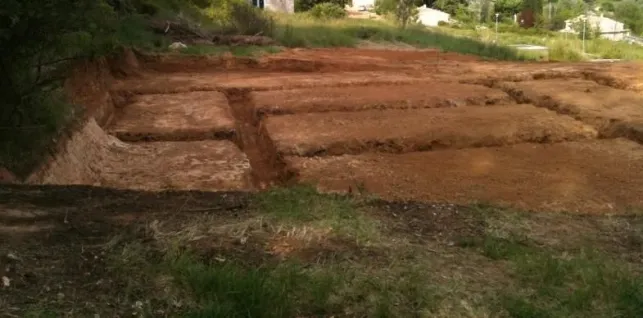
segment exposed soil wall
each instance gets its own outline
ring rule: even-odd
[[[100,173],[102,168],[106,166],[106,161],[108,157],[108,145],[118,142],[115,138],[111,137],[104,132],[94,119],[89,119],[82,129],[76,132],[59,146],[58,152],[47,162],[34,172],[25,182],[33,184],[78,184],[101,185]]]
[[[85,110],[83,118],[79,118],[69,130],[70,132],[61,137],[52,148],[50,157],[44,159],[40,167],[35,169],[25,182],[30,183],[87,184],[100,184],[98,171],[106,157],[106,148],[107,144],[116,140],[105,133],[101,127],[108,125],[113,118],[116,108],[124,103],[123,97],[110,91],[113,81],[124,76],[131,77],[136,76],[139,70],[139,65],[136,54],[130,50],[123,50],[116,55],[80,61],[71,66],[68,77],[64,83],[64,90],[71,103],[82,106]]]
[[[94,118],[99,125],[104,126],[108,124],[114,115],[115,107],[122,105],[126,101],[123,101],[123,96],[115,96],[110,90],[111,85],[116,78],[127,76],[130,77],[138,75],[139,65],[136,54],[130,50],[125,50],[120,53],[111,57],[103,57],[92,60],[87,60],[79,62],[72,66],[69,76],[64,84],[65,90],[72,103],[84,106],[88,116]]]

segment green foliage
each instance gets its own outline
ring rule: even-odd
[[[187,255],[183,255],[170,262],[171,271],[178,284],[192,294],[199,306],[189,311],[184,317],[271,317],[278,318],[295,316],[297,307],[323,309],[333,291],[334,279],[329,275],[311,275],[307,273],[299,266],[286,264],[270,268],[247,268],[242,265],[227,262],[222,264],[207,264]]]
[[[295,15],[285,17],[279,22],[280,26],[274,38],[283,45],[291,47],[348,47],[357,45],[360,40],[367,40],[377,42],[401,42],[421,48],[437,48],[447,51],[469,54],[501,60],[515,60],[524,59],[516,51],[510,48],[483,42],[477,39],[453,35],[429,29],[422,26],[411,25],[407,29],[401,30],[388,22],[352,19],[346,19],[321,22],[306,16],[307,15]]]
[[[399,0],[397,4],[396,10],[394,12],[397,21],[401,28],[404,29],[411,23],[416,23],[418,18],[418,10],[415,4],[415,0]]]
[[[417,22],[418,14],[418,1],[414,0],[376,0],[375,5],[375,12],[381,15],[385,15],[389,14],[393,16],[400,27],[403,29],[407,27],[410,24]]]
[[[499,13],[503,17],[509,17],[513,18],[513,15],[519,13],[521,8],[522,2],[521,0],[499,0],[494,3],[494,12]]]
[[[193,55],[222,55],[228,53],[234,56],[245,57],[258,57],[265,54],[281,52],[279,48],[270,46],[266,47],[262,46],[224,46],[202,45],[192,45],[180,51],[182,54]]]
[[[397,1],[393,0],[376,0],[374,6],[375,12],[379,15],[383,15],[395,13]]]
[[[317,4],[309,11],[312,16],[318,19],[339,19],[347,17],[347,12],[343,8],[336,4],[327,2],[323,3]]]
[[[628,0],[626,1],[618,2],[615,7],[615,17],[625,23],[625,24],[633,33],[638,34],[643,34],[643,3],[632,0]]]
[[[557,40],[552,43],[549,47],[549,59],[553,61],[582,61],[584,58],[582,53],[579,48],[575,48],[569,41]]]
[[[598,25],[593,25],[590,23],[584,23],[581,19],[572,23],[572,29],[578,33],[578,38],[588,40],[599,38],[600,36],[600,30]]]
[[[295,0],[295,11],[298,12],[303,12],[311,10],[314,7],[319,4],[325,3],[329,3],[334,4],[338,6],[343,9],[346,5],[350,3],[349,0]]]
[[[65,66],[71,61],[81,58],[89,58],[111,51],[115,44],[114,32],[116,28],[117,18],[112,8],[103,1],[89,0],[6,0],[0,13],[0,97],[3,103],[0,113],[0,164],[20,175],[24,175],[34,165],[44,150],[41,146],[48,143],[65,121],[70,117],[71,109],[64,101],[59,91],[64,75]]]
[[[274,31],[275,25],[274,19],[262,10],[251,5],[247,2],[243,0],[226,0],[213,2],[205,11],[207,16],[213,21],[220,33],[228,34],[247,35],[257,35],[272,36]]]
[[[482,254],[494,260],[507,260],[511,266],[513,274],[520,284],[516,289],[502,295],[499,300],[500,306],[512,317],[585,317],[594,315],[603,316],[608,312],[616,313],[619,317],[640,317],[643,313],[643,279],[632,274],[627,268],[611,263],[601,256],[582,250],[572,253],[557,255],[552,251],[536,246],[529,239],[513,237],[504,238],[488,235],[477,244],[468,244],[468,246],[478,246]]]
[[[469,2],[465,0],[436,0],[430,6],[434,8],[445,12],[450,14],[454,16],[460,16],[460,15],[464,16],[469,15],[473,16],[475,14],[469,10],[468,5],[469,7]]]

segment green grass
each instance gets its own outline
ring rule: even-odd
[[[125,230],[122,226],[113,227],[114,235],[104,234],[107,242],[96,247],[96,236],[86,246],[105,258],[106,268],[100,272],[102,284],[116,283],[119,289],[110,295],[111,288],[107,285],[75,303],[70,302],[77,284],[60,291],[70,297],[60,302],[55,293],[44,293],[40,302],[28,311],[33,316],[58,316],[70,312],[116,316],[115,312],[145,316],[198,317],[538,317],[640,317],[643,313],[643,289],[640,240],[642,233],[643,215],[611,216],[582,216],[515,211],[487,206],[459,207],[457,213],[412,203],[386,204],[343,196],[319,194],[310,186],[278,189],[251,195],[246,210],[208,214],[163,212],[140,216],[146,222]],[[350,234],[359,233],[363,224],[377,224],[371,229],[379,237],[376,241],[349,241]],[[80,256],[70,250],[66,241],[59,246],[69,254],[60,255],[56,262]],[[293,227],[308,229],[305,234],[279,230]],[[38,276],[48,274],[51,269],[38,266]],[[78,284],[85,284],[86,277],[79,273]],[[92,262],[97,272],[103,262]],[[316,232],[329,226],[333,230]],[[46,250],[50,258],[58,256]],[[191,204],[182,197],[183,204]]]
[[[61,135],[64,128],[69,125],[72,120],[71,115],[74,107],[65,101],[61,90],[55,90],[47,95],[34,93],[24,99],[20,108],[13,117],[3,118],[0,128],[0,167],[5,167],[19,178],[27,177],[31,171],[39,165],[43,157],[51,150],[52,140]],[[81,111],[77,108],[76,112]]]
[[[498,38],[498,43],[502,45],[521,44],[532,44],[545,46],[549,48],[549,59],[556,61],[578,61],[588,58],[583,56],[582,41],[577,35],[567,34],[563,34],[556,32],[537,30],[525,30],[504,25],[499,29]],[[595,39],[586,40],[586,47],[585,52],[589,55],[598,58],[633,60],[638,60],[643,59],[643,46],[631,45],[624,42],[620,42],[597,38]],[[476,30],[472,27],[464,28],[438,27],[433,30],[454,36],[473,39],[487,43],[496,40],[496,34],[494,28],[490,26],[486,29]]]
[[[181,54],[192,55],[220,55],[229,54],[240,57],[258,57],[267,54],[272,54],[280,52],[280,48],[273,46],[227,46],[205,45],[192,45],[180,51]]]
[[[216,264],[208,264],[183,256],[171,262],[170,266],[177,283],[192,294],[198,305],[196,309],[190,310],[184,317],[286,317],[291,317],[295,314],[296,302],[301,302],[307,307],[318,307],[326,302],[332,286],[331,277],[318,278],[304,274],[301,268],[295,266],[283,265],[272,268],[263,267],[257,268],[246,268],[232,263]]]
[[[496,300],[499,306],[512,317],[586,317],[590,316],[635,317],[643,317],[643,277],[634,272],[630,265],[615,261],[600,253],[585,249],[566,251],[555,250],[540,246],[525,238],[503,238],[487,235],[476,244],[466,244],[466,246],[477,246],[481,254],[494,261],[507,261],[515,283],[501,292]]]
[[[352,47],[365,40],[377,42],[404,43],[420,48],[436,48],[446,51],[475,55],[500,60],[519,60],[524,58],[513,49],[484,42],[474,39],[459,37],[441,32],[436,32],[420,26],[415,26],[402,30],[390,22],[359,19],[340,19],[328,21],[322,21],[314,19],[304,14],[297,14],[286,16],[277,16],[277,23],[276,40],[287,47]]]
[[[256,199],[256,205],[261,214],[272,218],[278,222],[290,224],[294,226],[309,225],[321,229],[328,229],[345,238],[354,239],[363,243],[379,240],[378,229],[378,222],[366,216],[356,208],[354,201],[347,197],[341,196],[331,196],[319,194],[313,186],[298,186],[289,188],[279,188],[259,194]]]

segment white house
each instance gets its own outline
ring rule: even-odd
[[[438,26],[439,21],[448,22],[450,18],[450,16],[448,13],[438,10],[426,7],[426,4],[418,8],[418,21],[422,24],[426,26]]]
[[[565,28],[560,32],[579,33],[579,25],[582,29],[583,22],[586,18],[586,27],[588,28],[597,29],[601,37],[607,39],[615,41],[624,40],[629,34],[629,30],[626,29],[624,23],[606,17],[602,14],[599,15],[592,13],[585,15],[581,15],[575,18],[571,19],[565,21]],[[577,24],[576,28],[573,27]]]
[[[253,6],[272,11],[279,12],[294,13],[294,0],[249,0]]]
[[[373,8],[375,4],[375,0],[352,0],[352,7],[358,9],[363,8],[368,9]]]

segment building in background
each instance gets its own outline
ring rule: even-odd
[[[448,13],[438,10],[426,7],[426,4],[418,8],[418,21],[422,24],[426,26],[438,26],[439,22],[449,22],[450,16]]]
[[[352,2],[351,7],[358,10],[363,11],[373,9],[375,4],[375,0],[352,0]]]
[[[264,9],[277,12],[294,13],[294,0],[249,0],[253,6]]]
[[[575,18],[571,19],[565,21],[565,28],[560,31],[562,32],[578,34],[580,32],[585,19],[586,19],[586,28],[591,28],[594,32],[598,32],[600,37],[603,38],[615,41],[620,41],[624,40],[628,37],[630,32],[625,27],[624,23],[608,18],[601,14],[588,13],[587,15],[581,15]]]

